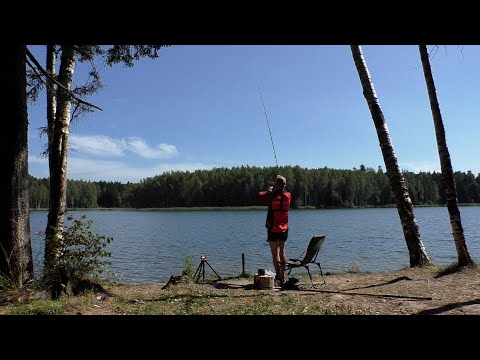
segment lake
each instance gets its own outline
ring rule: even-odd
[[[242,271],[242,253],[245,254],[245,270],[253,274],[260,268],[273,271],[270,248],[266,240],[265,218],[267,210],[237,211],[167,211],[81,210],[66,213],[77,218],[84,214],[93,222],[92,228],[97,234],[112,237],[113,241],[105,250],[112,252],[110,269],[122,276],[122,280],[128,282],[146,282],[167,281],[171,275],[180,275],[185,267],[183,259],[188,256],[193,256],[194,271],[200,263],[200,255],[206,255],[208,262],[219,275],[223,277],[239,275]],[[339,273],[352,269],[371,272],[394,270],[409,266],[409,255],[396,208],[289,210],[289,237],[286,244],[287,259],[301,256],[313,234],[325,234],[326,238],[319,256],[323,272]],[[423,243],[431,260],[436,264],[447,265],[455,262],[457,258],[446,207],[423,207],[414,209]],[[462,222],[469,252],[476,262],[480,262],[480,206],[467,207],[460,207]],[[41,270],[44,247],[44,237],[35,233],[44,232],[47,219],[47,211],[32,211],[30,217],[31,222],[32,244],[36,273]],[[303,268],[293,270],[292,275],[305,272]],[[213,275],[211,269],[206,265],[206,275]]]

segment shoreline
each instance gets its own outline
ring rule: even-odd
[[[86,211],[90,210],[101,211],[248,211],[265,210],[267,206],[256,206],[236,206],[214,207],[181,207],[159,208],[81,208],[67,208],[66,211]],[[395,203],[390,205],[374,206],[348,207],[325,207],[317,208],[309,206],[295,208],[291,208],[290,211],[303,210],[322,210],[345,209],[356,209],[389,208],[396,208]],[[414,205],[413,208],[428,207],[447,207],[447,205]],[[461,207],[480,206],[480,203],[465,203],[457,205]],[[30,211],[48,211],[48,208],[30,208]]]

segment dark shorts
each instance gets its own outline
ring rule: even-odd
[[[276,241],[278,240],[282,241],[286,241],[288,236],[288,230],[285,232],[280,233],[274,232],[272,232],[268,230],[267,233],[267,242],[272,241]]]

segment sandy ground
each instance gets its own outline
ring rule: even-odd
[[[63,299],[53,305],[47,301],[47,308],[53,306],[59,307],[64,315],[142,315],[146,314],[221,315],[303,315],[406,315],[410,314],[427,315],[480,315],[480,271],[478,267],[439,276],[444,269],[436,267],[429,267],[421,269],[404,269],[390,272],[374,273],[350,273],[329,275],[324,277],[326,285],[320,275],[315,275],[313,288],[307,276],[301,276],[301,284],[295,289],[256,290],[253,285],[253,279],[234,279],[208,283],[179,283],[171,285],[164,289],[165,282],[138,284],[128,284],[106,287],[107,295],[91,292],[78,296]],[[0,314],[18,313],[19,307],[31,306],[35,308],[38,295],[30,293],[19,296],[9,296],[10,301],[4,301],[0,305]],[[39,309],[31,312],[38,313]]]
[[[325,276],[326,286],[323,282],[321,277],[315,277],[313,288],[308,278],[303,278],[298,290],[283,290],[279,289],[267,290],[278,295],[289,293],[297,297],[322,297],[326,299],[326,307],[336,304],[349,308],[360,313],[379,314],[469,314],[480,315],[480,269],[466,269],[459,272],[437,277],[439,273],[439,268],[431,267],[424,269],[405,269],[393,272],[344,274]],[[233,288],[241,284],[248,287],[247,281],[233,281],[229,286]]]

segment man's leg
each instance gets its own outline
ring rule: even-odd
[[[282,284],[285,282],[285,264],[286,260],[285,245],[285,241],[277,241],[278,245],[278,260],[277,260],[279,268],[278,272],[280,280]]]
[[[269,242],[271,249],[273,263],[275,270],[277,276],[276,277],[281,279],[280,274],[279,256],[278,251],[279,247],[279,243],[281,243],[281,241],[277,240],[272,241],[271,239]]]

